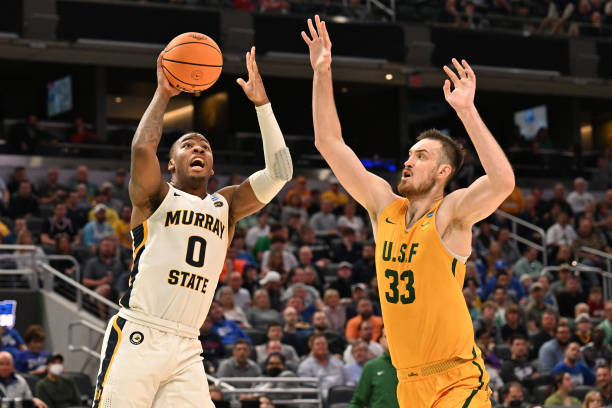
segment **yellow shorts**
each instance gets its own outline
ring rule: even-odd
[[[422,366],[397,370],[398,380],[397,394],[399,407],[406,408],[491,408],[490,398],[491,392],[489,385],[489,376],[485,369],[484,363],[481,356],[477,355],[474,359],[467,359],[456,358]]]

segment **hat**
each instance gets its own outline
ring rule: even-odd
[[[54,353],[54,354],[49,355],[47,359],[47,364],[51,363],[52,361],[56,359],[60,359],[63,364],[64,359],[62,355],[63,354],[58,353]]]
[[[352,285],[352,290],[353,292],[357,289],[360,289],[364,291],[367,291],[367,286],[363,283],[359,283]]]
[[[530,292],[537,290],[543,290],[543,287],[541,283],[537,282],[535,282],[529,289]]]
[[[296,182],[299,183],[306,183],[307,181],[307,179],[306,178],[302,176],[298,176],[296,179]]]
[[[342,262],[340,262],[337,269],[346,268],[352,269],[352,264],[348,262],[344,261]]]
[[[576,317],[575,322],[576,324],[584,322],[591,322],[590,316],[586,313],[581,313]]]
[[[100,203],[94,207],[94,213],[96,213],[102,210],[106,210],[107,208],[106,204]]]
[[[571,267],[568,263],[564,263],[559,266],[559,271],[568,270],[566,271],[571,271]]]
[[[266,283],[270,282],[280,282],[281,280],[281,276],[278,272],[274,271],[268,271],[264,277],[258,282],[262,285],[268,284]]]
[[[108,182],[104,182],[100,187],[100,191],[104,191],[105,189],[110,188],[112,189],[113,186],[112,183],[107,181]]]
[[[533,278],[528,274],[527,273],[523,274],[520,278],[519,281],[522,283],[527,280]]]
[[[507,268],[508,267],[507,262],[502,258],[498,258],[494,263],[494,268],[497,270],[502,269],[502,270]]]

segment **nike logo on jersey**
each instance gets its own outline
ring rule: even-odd
[[[424,223],[423,223],[420,228],[422,229],[420,230],[425,230],[430,224],[430,222],[428,221]]]
[[[397,224],[394,222],[390,221],[388,217],[384,220],[388,223],[391,224]]]
[[[377,374],[379,376],[383,375],[384,373],[384,371],[378,371]]]
[[[174,196],[176,197],[180,197],[182,195],[175,193],[177,192],[174,192]]]
[[[191,210],[177,210],[175,211],[168,211],[166,217],[164,226],[167,227],[170,225],[177,225],[181,224],[186,225],[191,225],[209,230],[223,240],[223,234],[226,226],[217,218],[209,214],[197,213]]]
[[[412,372],[407,375],[410,377],[418,376],[418,374],[416,373]]]

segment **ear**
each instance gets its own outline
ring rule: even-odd
[[[168,171],[173,172],[171,171],[175,170],[175,164],[173,159],[170,159],[168,163]]]
[[[214,170],[212,168],[211,171],[210,176],[211,174],[211,176],[215,174]]]
[[[442,164],[439,166],[438,173],[438,174],[440,177],[448,179],[452,173],[452,169],[450,165],[448,164]]]

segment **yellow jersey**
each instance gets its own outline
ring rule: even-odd
[[[386,332],[393,364],[399,370],[458,357],[472,359],[475,344],[472,321],[462,291],[465,274],[465,259],[451,254],[442,241],[436,226],[436,215],[441,199],[407,231],[406,226],[406,216],[409,199],[401,198],[391,203],[383,210],[378,219],[376,238],[376,267],[380,299]]]

